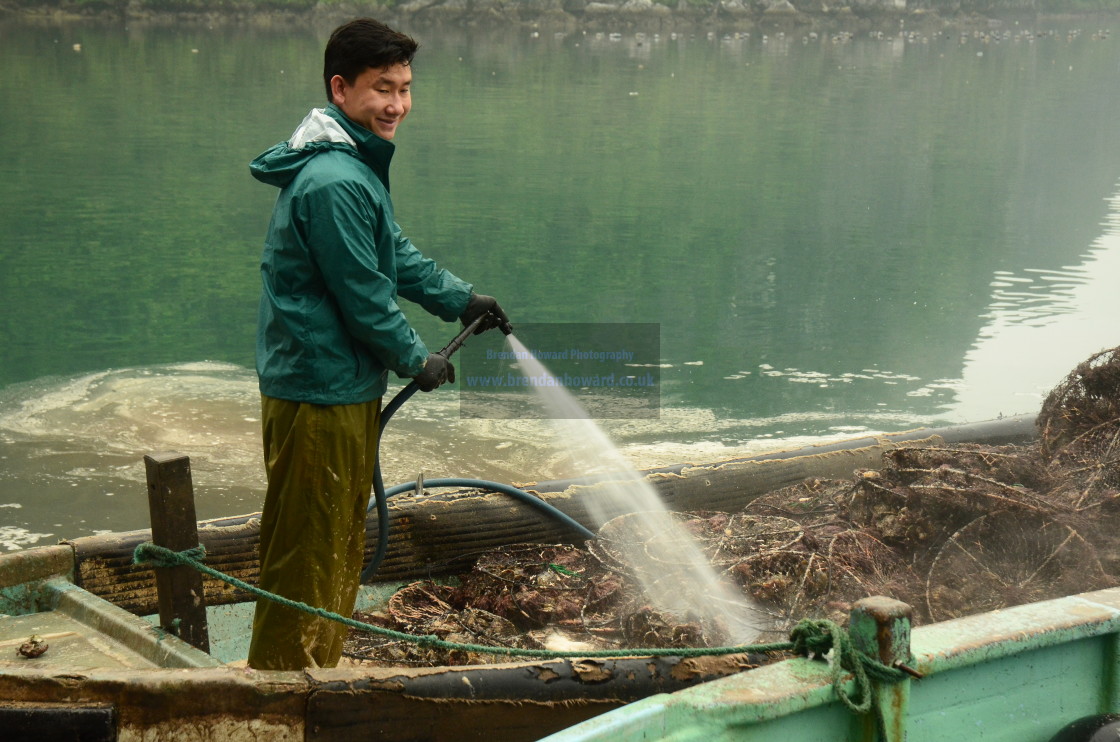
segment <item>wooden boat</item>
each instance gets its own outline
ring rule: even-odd
[[[46,735],[85,740],[211,739],[334,740],[376,737],[395,740],[490,739],[605,739],[780,738],[768,736],[811,723],[810,739],[873,739],[874,725],[839,705],[821,662],[794,660],[742,673],[743,656],[549,660],[466,667],[308,669],[301,672],[257,672],[236,663],[246,655],[250,607],[245,593],[208,577],[202,582],[210,636],[207,652],[156,626],[160,602],[152,569],[133,564],[133,549],[152,535],[146,530],[81,538],[0,556],[0,725],[6,740],[43,739]],[[915,629],[911,662],[929,680],[879,690],[913,739],[969,738],[967,725],[946,726],[937,720],[974,707],[985,727],[984,738],[1046,740],[1053,729],[1081,714],[1120,707],[1116,681],[1120,593],[1106,591]],[[884,452],[900,445],[1021,442],[1034,437],[1033,417],[1017,417],[977,424],[862,438],[726,461],[661,468],[646,473],[671,509],[737,508],[758,495],[813,477],[843,477],[878,464]],[[403,581],[454,570],[479,549],[521,542],[563,542],[573,535],[535,510],[496,493],[462,492],[397,497],[390,506],[391,538],[377,584],[362,587],[366,604],[382,602]],[[199,523],[198,540],[207,548],[207,565],[252,584],[255,580],[257,518],[244,516]],[[589,522],[581,500],[594,494],[605,478],[536,483],[525,488],[582,523]],[[1081,690],[1081,698],[1049,687],[1069,680]],[[999,702],[998,681],[1014,689],[1015,698]],[[374,552],[376,523],[370,527],[366,553]],[[988,729],[1007,723],[1020,737]]]

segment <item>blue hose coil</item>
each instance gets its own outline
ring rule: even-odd
[[[426,485],[433,487],[470,487],[500,492],[509,495],[559,521],[571,527],[586,539],[596,540],[596,534],[563,512],[530,493],[507,484],[468,478],[444,478],[424,481]],[[378,454],[373,480],[374,498],[367,509],[367,513],[376,508],[378,519],[378,541],[375,553],[361,574],[361,581],[365,582],[371,579],[384,559],[387,549],[389,533],[389,523],[387,501],[389,497],[416,489],[416,482],[398,484],[389,489],[385,489],[380,467],[380,458]],[[400,407],[413,396],[419,388],[416,382],[412,381],[395,396],[381,413],[377,444],[378,451],[381,437],[388,422]]]

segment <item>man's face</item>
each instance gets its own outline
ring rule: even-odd
[[[348,84],[341,76],[335,76],[331,81],[333,101],[348,118],[386,140],[392,140],[400,123],[411,109],[410,89],[412,78],[411,66],[399,64],[383,68],[368,68],[356,77],[353,85]]]

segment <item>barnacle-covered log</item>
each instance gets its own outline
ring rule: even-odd
[[[939,444],[966,441],[993,443],[1029,440],[1035,435],[1033,417],[1023,416],[981,423],[852,439],[823,445],[700,464],[689,463],[649,470],[645,475],[671,510],[739,510],[757,496],[815,477],[830,478],[850,476],[853,470],[878,466],[884,453],[901,445]],[[377,580],[405,580],[459,571],[483,551],[513,543],[574,543],[580,536],[528,506],[499,493],[465,490],[449,492],[401,495],[389,501],[390,538],[386,557],[377,574]],[[151,539],[149,529],[79,538],[68,542],[75,551],[75,580],[81,587],[137,614],[152,614],[158,609],[151,568],[132,564],[132,554],[137,544]],[[259,513],[211,520],[199,524],[199,540],[207,549],[207,565],[252,584],[258,575]],[[610,484],[608,476],[520,485],[588,527],[595,527],[584,503]],[[208,576],[204,581],[207,604],[217,605],[246,599],[246,594]],[[375,515],[367,526],[366,557],[372,556],[378,539]]]

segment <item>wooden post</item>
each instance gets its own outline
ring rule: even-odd
[[[153,544],[178,552],[198,546],[197,525],[194,502],[189,457],[175,453],[162,453],[145,456]],[[168,568],[154,568],[161,627],[205,652],[209,652],[208,626],[201,573],[191,567],[180,566]]]
[[[873,596],[856,601],[850,613],[849,632],[855,647],[889,667],[910,669],[911,657],[910,641],[912,608],[901,601],[881,596]],[[909,678],[890,684],[882,684],[873,681],[875,700],[872,717],[877,715],[880,742],[902,742],[906,739],[910,688]],[[867,728],[868,739],[875,739],[873,730]]]

